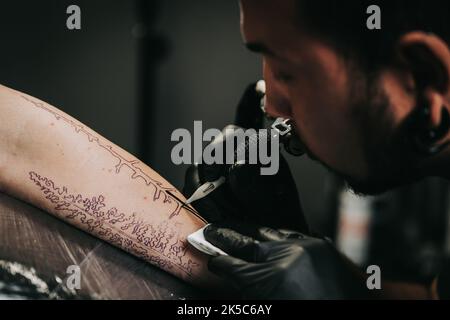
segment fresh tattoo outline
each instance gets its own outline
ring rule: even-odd
[[[105,196],[101,195],[90,197],[70,193],[66,186],[57,186],[54,181],[31,170],[28,177],[41,191],[46,199],[50,201],[57,216],[68,222],[77,221],[85,231],[94,234],[107,241],[156,265],[163,270],[170,271],[175,267],[190,277],[193,273],[193,269],[200,265],[186,256],[188,247],[187,241],[178,233],[177,222],[173,227],[166,220],[155,226],[146,222],[135,213],[131,214],[126,214],[115,207],[107,208]]]
[[[204,222],[207,223],[192,207],[187,205],[173,194],[179,191],[173,187],[166,187],[159,181],[152,178],[147,174],[138,166],[141,162],[137,159],[133,160],[128,160],[113,148],[110,144],[106,143],[83,125],[58,113],[45,105],[45,103],[32,99],[24,95],[20,95],[22,99],[23,99],[35,106],[53,115],[56,120],[61,120],[63,121],[74,129],[76,133],[85,135],[90,143],[94,143],[99,147],[111,154],[118,162],[115,166],[115,173],[119,174],[124,166],[128,167],[132,172],[131,179],[136,180],[141,179],[148,187],[153,186],[155,190],[153,194],[153,201],[160,199],[162,195],[164,197],[163,202],[176,203],[176,208],[169,214],[169,220],[179,215],[182,208],[186,209],[188,211]]]
[[[152,195],[153,202],[160,201],[164,203],[172,204],[176,207],[170,212],[167,220],[155,225],[146,222],[136,213],[126,214],[115,207],[107,208],[105,196],[101,195],[90,197],[80,194],[71,194],[67,186],[59,186],[52,180],[34,171],[28,171],[29,178],[41,191],[46,199],[52,204],[54,213],[68,222],[75,221],[84,230],[127,251],[152,263],[162,269],[170,272],[175,268],[184,273],[189,277],[193,277],[193,269],[200,267],[199,263],[190,259],[187,254],[188,244],[184,236],[179,234],[178,222],[169,223],[170,220],[178,216],[183,208],[206,224],[206,222],[191,206],[187,205],[177,196],[178,190],[159,181],[154,179],[144,172],[140,166],[141,162],[137,159],[128,160],[106,140],[79,122],[59,113],[48,106],[43,102],[19,93],[20,97],[35,107],[47,112],[74,129],[75,133],[84,135],[89,142],[108,152],[117,162],[114,167],[116,174],[120,174],[124,167],[131,169],[131,180],[144,182],[147,187],[155,188]]]

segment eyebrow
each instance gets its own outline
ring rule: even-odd
[[[264,54],[283,61],[288,61],[287,59],[279,55],[268,47],[263,43],[259,42],[247,42],[243,44],[245,45],[245,47],[250,51],[255,53]]]
[[[264,44],[259,42],[246,42],[248,43],[244,43],[245,47],[249,50],[255,53],[265,54],[273,56],[277,56],[275,53]]]

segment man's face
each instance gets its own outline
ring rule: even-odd
[[[294,120],[298,134],[311,154],[325,165],[345,178],[358,193],[379,193],[387,188],[401,184],[411,177],[404,160],[400,159],[395,149],[393,131],[410,110],[407,106],[411,104],[410,98],[403,94],[404,90],[398,85],[397,76],[392,72],[380,73],[376,81],[370,81],[347,60],[336,51],[319,39],[311,37],[299,28],[296,0],[241,0],[241,25],[244,42],[250,50],[261,53],[263,57],[263,72],[266,83],[266,109],[269,114],[278,117],[290,118]]]

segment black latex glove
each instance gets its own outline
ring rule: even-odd
[[[221,221],[229,217],[234,217],[238,216],[240,211],[239,204],[236,198],[234,197],[227,180],[226,183],[204,198],[196,201],[192,204],[197,211],[209,222],[216,222]],[[221,177],[226,175],[230,165],[222,164],[213,164],[209,165],[205,164],[194,164],[189,167],[185,175],[185,181],[183,189],[183,193],[187,198],[193,194],[203,183],[214,181]],[[224,135],[215,140],[210,144],[223,144],[227,137]],[[223,133],[225,133],[226,129],[236,127],[231,125],[224,128]]]
[[[235,165],[233,169],[225,174],[227,178],[226,183],[211,193],[206,197],[197,201],[192,204],[200,214],[209,222],[217,222],[232,219],[275,228],[287,228],[307,233],[309,232],[303,213],[296,185],[286,161],[280,153],[280,165],[278,173],[272,176],[262,176],[259,172],[259,167],[250,165]],[[200,186],[205,182],[217,180],[228,169],[226,165],[202,165],[191,165],[186,174],[183,192],[187,198]]]
[[[368,297],[368,291],[364,286],[364,280],[356,273],[356,267],[341,255],[328,240],[310,237],[297,232],[278,230],[264,227],[260,228],[251,228],[236,224],[223,226],[209,225],[205,231],[205,239],[226,252],[230,255],[211,258],[208,265],[209,269],[227,282],[232,284],[245,299],[362,299]],[[239,228],[242,234],[234,230]]]
[[[210,165],[202,164],[190,166],[186,173],[183,194],[187,197],[193,194],[196,189],[204,183],[214,181],[223,176],[227,177],[226,183],[204,198],[193,203],[198,212],[208,221],[215,222],[232,219],[250,222],[254,224],[270,226],[276,228],[288,228],[308,233],[308,230],[302,210],[296,186],[290,170],[284,157],[280,154],[278,174],[271,176],[264,176],[260,174],[260,167],[256,165],[238,165],[214,164]],[[211,144],[224,144],[227,138],[225,129],[230,128],[261,128],[263,115],[259,105],[262,95],[255,90],[255,83],[248,86],[237,108],[235,121],[235,125],[228,126],[224,129],[223,134],[219,139],[214,140]],[[224,145],[223,150],[227,150]]]

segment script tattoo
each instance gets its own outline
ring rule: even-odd
[[[186,256],[187,250],[187,243],[178,232],[178,224],[165,221],[157,225],[152,225],[139,218],[136,213],[126,214],[115,207],[108,208],[104,195],[90,197],[70,193],[66,186],[57,186],[51,179],[42,176],[32,170],[29,174],[29,179],[40,189],[46,199],[50,201],[57,216],[69,222],[73,221],[84,230],[128,251],[154,264],[163,270],[170,271],[176,267],[188,276],[192,276],[193,270],[200,265]]]
[[[164,203],[174,204],[175,207],[169,216],[169,220],[180,214],[180,212],[183,207],[201,219],[192,208],[186,206],[176,197],[173,195],[178,191],[172,187],[166,187],[159,181],[152,178],[142,170],[140,161],[135,159],[129,160],[124,157],[109,144],[89,129],[77,122],[60,114],[54,110],[48,107],[42,102],[36,101],[24,95],[21,95],[22,98],[36,107],[41,109],[53,115],[58,120],[63,121],[74,129],[76,133],[85,135],[90,143],[94,143],[103,150],[107,152],[115,158],[117,162],[115,166],[115,171],[118,175],[122,170],[125,167],[131,170],[131,179],[140,180],[153,190],[152,200],[155,201],[162,199]]]

